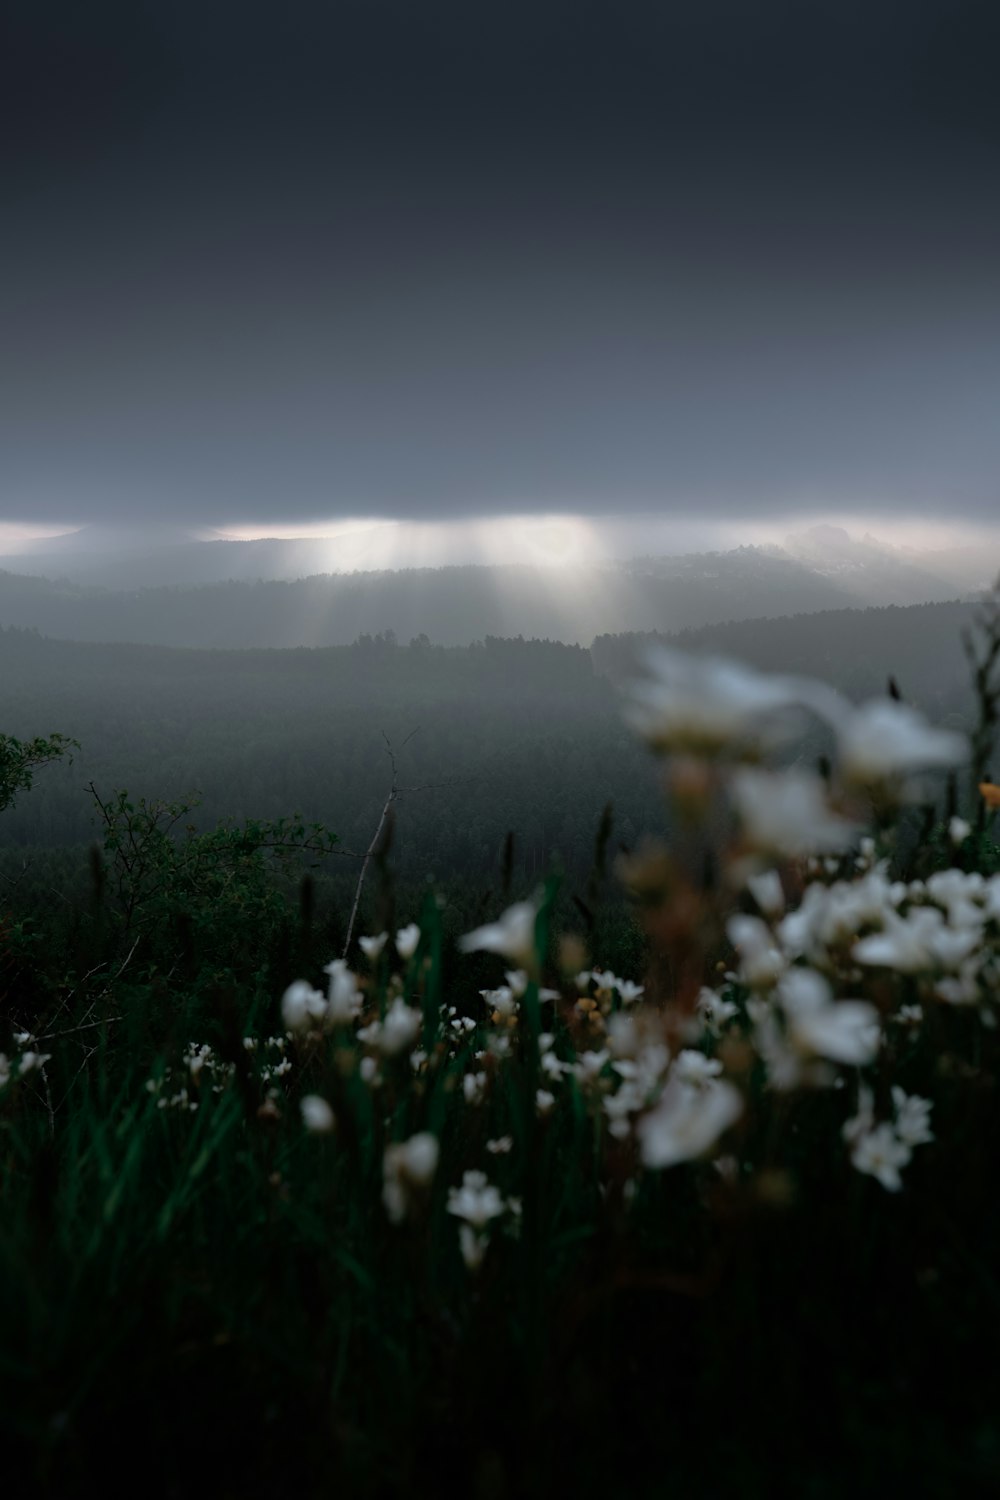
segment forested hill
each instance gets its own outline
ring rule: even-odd
[[[591,652],[595,672],[619,683],[634,674],[644,646],[657,642],[685,650],[725,654],[764,670],[810,675],[830,682],[855,701],[884,692],[891,673],[904,693],[937,719],[968,712],[971,701],[970,679],[960,637],[976,613],[974,605],[953,602],[921,605],[827,611],[767,619],[732,621],[670,634],[651,632],[600,635],[593,641]]]
[[[839,584],[790,559],[754,547],[679,560],[687,565],[664,576],[644,560],[633,565],[565,571],[525,566],[470,566],[322,575],[295,580],[243,581],[188,587],[156,587],[113,590],[0,571],[0,624],[31,627],[63,639],[98,642],[122,641],[200,648],[280,648],[350,644],[359,634],[393,634],[403,643],[423,634],[445,645],[467,645],[488,635],[534,637],[587,644],[601,631],[672,630],[720,621],[842,606],[853,601]]]
[[[31,796],[5,815],[5,840],[15,846],[85,842],[95,834],[86,784],[92,776],[103,790],[126,786],[136,796],[175,797],[195,787],[204,794],[202,822],[229,816],[277,817],[295,811],[327,823],[354,847],[368,842],[384,800],[389,772],[383,733],[398,747],[414,729],[401,761],[405,784],[429,787],[402,803],[396,854],[403,872],[440,875],[493,869],[506,831],[515,831],[522,875],[540,869],[552,855],[586,867],[600,810],[609,799],[616,805],[616,834],[628,842],[655,821],[660,802],[653,763],[622,722],[617,687],[645,636],[599,637],[591,650],[549,641],[492,638],[468,647],[444,647],[419,639],[404,647],[383,635],[325,649],[219,651],[65,642],[10,627],[0,631],[0,730],[24,737],[57,731],[77,737],[83,747],[72,765],[49,768]],[[833,612],[719,626],[664,638],[689,649],[721,651],[761,667],[822,677],[854,698],[880,695],[891,672],[905,695],[941,721],[967,720],[972,705],[959,635],[972,610],[957,604]]]

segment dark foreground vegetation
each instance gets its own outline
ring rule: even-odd
[[[751,672],[732,678],[670,656],[634,705],[625,731],[586,655],[497,643],[474,658],[403,648],[356,681],[349,732],[360,736],[366,696],[387,672],[401,703],[393,756],[412,702],[456,717],[434,746],[435,761],[465,716],[486,740],[548,714],[579,811],[561,879],[538,876],[501,834],[484,878],[455,862],[438,883],[397,874],[392,809],[376,839],[353,932],[352,903],[394,769],[381,744],[360,848],[315,814],[286,818],[246,782],[221,822],[167,799],[82,784],[95,684],[122,673],[99,753],[127,757],[137,723],[150,716],[148,761],[170,715],[206,741],[266,687],[254,736],[274,722],[273,761],[303,753],[287,711],[317,664],[248,658],[239,671],[160,658],[143,694],[136,654],[77,656],[78,699],[58,643],[3,636],[20,737],[0,739],[0,826],[20,831],[0,906],[0,1424],[11,1493],[68,1496],[127,1479],[149,1496],[274,1494],[677,1495],[988,1495],[1000,1480],[1000,1209],[999,1026],[1000,852],[990,830],[1000,792],[990,778],[997,634],[981,627],[979,712],[970,750],[889,697],[861,710],[806,689],[793,705]],[[613,778],[612,726],[647,777],[630,838],[622,839],[585,741],[603,732]],[[33,865],[49,799],[64,799],[48,835],[53,850],[70,793],[94,819],[48,903]],[[38,693],[58,684],[71,743],[24,725],[33,674]],[[455,784],[437,805],[444,849],[460,848],[460,823],[484,801]],[[814,716],[776,751],[769,731],[804,706]],[[665,788],[669,844],[641,842],[659,817],[652,788]],[[315,694],[318,738],[345,697]],[[488,682],[481,705],[455,688],[462,670]],[[221,704],[200,731],[181,704]]]

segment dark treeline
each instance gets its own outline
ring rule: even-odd
[[[224,816],[277,818],[296,812],[332,827],[349,848],[367,847],[391,779],[386,739],[399,751],[400,783],[421,788],[400,798],[394,857],[404,878],[478,878],[496,870],[506,834],[514,832],[516,876],[531,879],[555,859],[577,872],[589,865],[595,823],[608,800],[615,805],[616,839],[629,845],[655,821],[659,800],[651,763],[621,719],[618,680],[630,674],[646,636],[599,636],[591,651],[552,642],[492,638],[465,648],[433,645],[424,637],[401,647],[390,632],[361,636],[353,646],[307,650],[188,651],[135,645],[94,645],[47,639],[35,631],[0,630],[3,731],[22,736],[60,731],[81,742],[73,763],[52,768],[34,794],[5,817],[5,842],[11,851],[85,845],[94,835],[94,809],[86,784],[169,800],[197,791],[204,799],[193,820],[205,828]],[[940,721],[964,722],[972,709],[959,635],[970,611],[956,604],[828,613],[720,626],[672,639],[690,649],[723,651],[760,667],[823,677],[855,699],[879,694],[892,673],[904,694]]]
[[[65,643],[9,628],[0,635],[5,732],[27,737],[40,725],[61,726],[82,745],[73,762],[49,769],[36,791],[5,816],[5,842],[11,850],[85,844],[94,837],[95,810],[86,786],[92,779],[102,792],[126,786],[133,795],[174,799],[196,789],[204,800],[193,821],[205,827],[224,817],[278,818],[294,811],[332,827],[350,849],[368,847],[392,778],[386,738],[398,753],[399,782],[405,790],[399,801],[393,858],[403,878],[482,876],[498,869],[506,834],[514,832],[515,873],[521,881],[539,876],[555,858],[578,870],[590,865],[596,822],[609,798],[616,804],[616,835],[629,844],[656,813],[654,774],[643,749],[622,724],[613,686],[593,673],[588,651],[547,642],[487,640],[473,647],[396,646],[384,637],[317,651],[219,653]]]

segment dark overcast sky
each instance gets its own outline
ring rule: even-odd
[[[1000,11],[998,0],[704,0],[610,5],[372,0],[229,4],[224,0],[6,0],[0,13],[0,519],[63,522],[147,516],[209,523],[302,521],[365,514],[425,517],[536,510],[754,516],[794,508],[991,519],[1000,508]]]

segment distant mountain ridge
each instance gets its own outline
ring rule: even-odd
[[[947,565],[936,571],[925,553],[912,559],[867,537],[857,542],[838,528],[822,527],[789,538],[790,547],[746,546],[723,552],[639,558],[564,571],[518,564],[457,566],[370,572],[309,573],[291,578],[251,578],[153,585],[142,581],[142,554],[123,549],[113,563],[128,585],[112,587],[54,574],[65,557],[101,557],[110,568],[110,554],[87,550],[101,539],[92,533],[69,555],[54,544],[47,554],[48,577],[29,574],[22,556],[17,567],[0,573],[0,624],[34,627],[47,635],[73,640],[211,648],[276,648],[349,644],[360,635],[391,633],[404,644],[420,635],[442,645],[464,645],[487,636],[526,636],[587,645],[596,637],[631,632],[673,632],[736,621],[758,620],[853,607],[939,603],[973,594],[961,581],[974,577],[968,558],[943,555]],[[163,527],[161,563],[188,551],[209,568],[218,548],[239,550],[224,555],[275,566],[315,561],[311,542],[178,542],[175,530]],[[988,559],[978,554],[978,572],[989,578]]]

